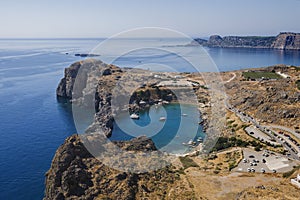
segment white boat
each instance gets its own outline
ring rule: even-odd
[[[161,103],[165,104],[169,104],[169,102],[168,101],[164,101]]]
[[[166,119],[166,117],[160,117],[159,121],[160,120],[161,121],[165,121]]]
[[[139,115],[136,114],[134,113],[130,115],[130,118],[133,119],[139,119]]]
[[[148,103],[142,100],[138,103],[141,105],[146,105],[144,104]]]
[[[187,114],[183,113],[182,116],[187,116]]]

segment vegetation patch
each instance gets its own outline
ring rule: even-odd
[[[227,122],[228,126],[229,125],[234,123],[236,121],[234,120],[230,120],[228,121]]]
[[[245,141],[241,139],[234,137],[229,138],[225,137],[220,137],[219,139],[212,150],[211,151],[211,152],[215,152],[229,148],[234,147],[246,147],[250,146],[254,147],[256,151],[260,151],[263,146],[261,143],[254,140],[250,141]]]
[[[299,169],[300,169],[300,166],[296,166],[296,168],[295,166],[293,170],[292,168],[292,170],[285,173],[283,173],[283,177],[285,178],[289,178],[290,177]]]
[[[218,151],[232,147],[247,147],[249,144],[249,142],[241,140],[241,139],[234,137],[228,138],[224,137],[220,137],[212,150],[212,152],[214,151]]]
[[[297,80],[296,83],[298,89],[300,90],[300,80]]]
[[[300,71],[300,67],[295,66],[291,66],[292,69],[293,67],[296,71]]]
[[[247,79],[260,79],[264,78],[269,79],[281,79],[282,77],[274,72],[257,71],[250,71],[248,72],[243,72],[243,76]]]
[[[186,169],[190,167],[199,167],[199,165],[194,162],[191,158],[187,157],[179,157],[180,160],[184,168],[185,169]]]
[[[203,89],[207,89],[205,90],[210,89],[208,87],[204,85],[200,85],[200,87]]]

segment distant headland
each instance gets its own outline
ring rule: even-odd
[[[268,49],[291,50],[300,50],[300,33],[285,32],[281,32],[279,35],[275,36],[228,36],[222,37],[219,35],[214,35],[210,36],[209,40],[198,38],[194,39],[194,41],[189,45],[198,45],[198,44],[209,47],[233,48],[259,48]]]

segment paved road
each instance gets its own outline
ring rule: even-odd
[[[272,133],[272,131],[276,133],[276,131],[272,130],[270,130],[274,128],[284,130],[294,135],[298,138],[300,139],[300,134],[297,133],[293,130],[287,127],[276,125],[267,125],[263,126],[258,123],[254,118],[240,111],[236,108],[233,107],[229,102],[229,98],[228,95],[225,101],[225,105],[228,110],[235,113],[243,122],[251,123],[258,129],[264,133],[268,136],[276,140],[277,143],[281,144],[284,148],[288,150],[290,154],[290,157],[297,160],[300,160],[300,156],[299,158],[300,153],[298,154],[293,151],[292,151],[291,147],[287,146],[286,142],[291,145],[291,141],[288,140],[288,138],[282,137],[284,140],[283,142],[280,138],[274,136]],[[237,74],[233,73],[234,75],[233,77],[226,81],[226,83],[228,83],[235,79]],[[299,149],[297,148],[296,149],[299,153]],[[294,144],[290,146],[294,147]]]
[[[273,124],[266,126],[270,128],[280,129],[288,132],[292,134],[299,139],[300,139],[300,134],[295,132],[295,131],[287,127],[282,126],[278,125],[274,125]]]
[[[289,151],[290,155],[291,158],[299,160],[299,154],[295,153],[292,149],[292,148],[286,145],[285,142],[286,142],[296,149],[297,151],[300,149],[295,148],[294,145],[290,144],[293,143],[286,138],[285,137],[281,137],[285,140],[283,141],[282,141],[278,138],[273,135],[270,130],[270,126],[263,126],[258,123],[254,118],[242,112],[237,109],[233,108],[227,101],[226,104],[227,107],[230,111],[235,113],[242,121],[246,122],[251,123],[258,129],[263,132],[270,137],[276,140],[276,142],[280,144],[286,149]],[[273,130],[271,130],[274,132],[277,132]],[[272,126],[273,128],[275,127],[273,126]],[[267,131],[268,130],[270,131]]]
[[[277,128],[288,131],[289,132],[293,134],[296,132],[286,127],[274,125],[270,125],[264,126],[260,125],[254,118],[242,112],[230,105],[227,98],[225,102],[225,106],[226,106],[228,110],[235,113],[243,122],[251,123],[258,129],[263,132],[270,137],[276,140],[276,142],[280,144],[286,149],[287,149],[290,154],[290,157],[294,159],[299,160],[300,159],[299,156],[300,154],[298,154],[291,150],[293,149],[284,143],[286,142],[291,145],[291,141],[284,137],[281,137],[285,140],[283,141],[278,138],[274,136],[270,130],[272,128]],[[297,151],[300,151],[298,150],[300,149],[296,148]],[[277,132],[273,130],[271,130],[274,132]],[[292,147],[294,146],[293,144]]]

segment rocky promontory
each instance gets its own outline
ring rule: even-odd
[[[76,199],[80,200],[103,199],[111,200],[116,199],[124,200],[135,199],[146,199],[167,198],[176,199],[176,197],[191,198],[193,194],[189,194],[186,188],[180,184],[180,180],[179,175],[174,167],[168,166],[157,171],[138,174],[127,172],[122,172],[106,166],[101,160],[97,159],[88,152],[78,135],[73,135],[67,139],[63,145],[59,147],[52,162],[50,170],[46,173],[46,187],[44,200],[69,200]],[[129,148],[133,151],[140,151],[145,149],[145,145],[151,150],[156,148],[151,141],[141,137],[118,145],[125,150]]]
[[[200,39],[200,38],[195,39],[196,42],[201,45],[209,47],[232,48],[253,48],[268,49],[291,50],[300,50],[300,33],[283,32],[276,36],[228,36],[222,37],[218,35],[214,35],[210,36],[209,40]],[[194,41],[191,45],[195,45]]]
[[[128,111],[130,114],[139,112],[139,110],[144,109],[156,104],[168,103],[177,101],[177,97],[173,92],[180,94],[181,98],[188,103],[189,98],[183,95],[189,95],[190,93],[201,89],[200,85],[185,81],[178,80],[178,84],[174,85],[176,74],[168,73],[164,73],[156,74],[152,73],[147,70],[123,68],[122,69],[114,65],[108,65],[99,60],[91,59],[77,62],[65,69],[65,76],[60,82],[56,91],[58,97],[66,99],[72,103],[91,109],[95,109],[95,122],[88,128],[87,132],[92,132],[99,128],[104,132],[107,137],[111,136],[114,121],[113,117],[124,111]],[[201,102],[207,103],[208,99],[203,96]],[[186,84],[190,84],[192,87],[186,87]]]
[[[128,141],[116,141],[109,145],[104,144],[98,145],[97,140],[105,140],[111,136],[113,128],[114,117],[121,111],[129,111],[129,113],[135,113],[154,104],[176,101],[176,96],[171,90],[164,86],[159,84],[160,80],[167,85],[168,80],[168,76],[172,78],[170,82],[174,82],[174,74],[162,74],[156,75],[144,70],[122,69],[114,65],[109,65],[94,59],[87,59],[87,60],[74,63],[70,67],[65,69],[65,75],[59,84],[57,90],[57,97],[67,99],[70,103],[85,107],[89,107],[91,102],[95,110],[95,116],[94,123],[88,127],[85,134],[81,135],[74,135],[66,139],[65,143],[57,150],[50,169],[46,175],[46,187],[44,200],[77,199],[148,199],[165,198],[174,199],[179,198],[186,199],[190,199],[194,198],[194,193],[190,191],[191,187],[181,180],[180,175],[177,168],[171,165],[164,165],[165,160],[160,159],[146,158],[144,154],[163,156],[162,152],[158,152],[152,140],[144,136],[138,137]],[[139,168],[138,164],[134,165],[134,159],[142,159],[142,166],[149,167],[159,165],[158,169],[154,171],[136,173],[136,172],[117,170],[125,163],[129,163],[130,167]],[[120,156],[114,155],[109,155],[102,159],[100,155],[95,155],[90,153],[92,148],[102,149],[111,148],[115,145],[125,152]],[[113,110],[112,108],[112,102],[115,95],[118,100]],[[180,87],[176,86],[175,89],[184,94],[185,87]],[[106,137],[95,134],[100,129]],[[85,142],[89,143],[91,147],[87,147]],[[200,88],[200,86],[194,86],[193,89]],[[137,154],[131,152],[142,152]],[[111,159],[115,156],[117,159]],[[133,158],[136,154],[137,158]]]

